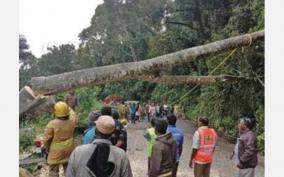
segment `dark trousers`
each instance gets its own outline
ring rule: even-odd
[[[147,113],[147,119],[149,123],[150,121],[150,113]]]
[[[49,177],[59,177],[59,168],[60,164],[55,164],[57,165],[49,165]],[[67,165],[67,163],[63,163],[65,164],[61,164],[63,165],[64,175],[65,175],[68,163]]]
[[[177,176],[177,172],[179,164],[179,162],[176,162],[173,168],[173,170],[172,177],[176,177]]]
[[[136,121],[135,114],[131,114],[131,123],[134,123],[134,125]]]
[[[194,176],[197,177],[209,177],[210,175],[210,173],[211,163],[203,164],[194,163]]]

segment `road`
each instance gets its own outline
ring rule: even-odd
[[[147,177],[147,167],[146,146],[146,142],[143,136],[143,134],[147,126],[147,122],[137,122],[135,125],[131,124],[127,127],[128,135],[128,154],[130,161],[134,177]],[[234,148],[234,145],[229,143],[225,140],[223,138],[219,138],[217,143],[216,152],[214,156],[214,159],[211,170],[211,177],[233,177],[237,176],[237,169],[235,166],[233,161],[229,159],[230,156]],[[177,176],[180,177],[193,177],[193,169],[188,167],[188,162],[191,154],[191,150],[192,138],[193,134],[196,129],[189,121],[180,119],[177,123],[177,127],[181,128],[184,132],[184,145]],[[256,177],[264,177],[264,168],[263,157],[260,157],[260,162],[256,169]]]
[[[143,136],[144,131],[145,131],[148,124],[144,121],[145,122],[137,122],[135,125],[133,124],[128,125],[127,129],[128,135],[128,148],[127,152],[131,165],[134,177],[147,177],[147,165],[146,146],[146,142]],[[218,140],[213,163],[211,169],[211,177],[237,177],[237,169],[235,166],[233,161],[229,159],[230,156],[234,148],[234,145],[229,143],[223,138],[219,138]],[[184,142],[183,151],[180,162],[177,177],[194,177],[193,170],[188,167],[188,162],[190,157],[191,151],[192,138],[193,134],[196,129],[188,120],[184,120],[180,119],[177,123],[177,127],[181,128],[184,132]],[[256,169],[256,177],[264,177],[264,163],[263,157],[260,157],[259,164]],[[36,176],[45,177],[48,175],[48,168],[45,164],[42,169],[33,174]],[[76,144],[79,145],[81,141],[82,136],[79,135],[76,140]],[[60,172],[60,177],[63,177],[63,170],[61,167]]]

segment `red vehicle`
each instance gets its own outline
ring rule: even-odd
[[[120,96],[112,95],[108,95],[110,96],[105,97],[104,102],[105,104],[109,104],[113,102],[120,102],[124,99]]]

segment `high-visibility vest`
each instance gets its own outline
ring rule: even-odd
[[[217,137],[217,135],[214,129],[210,128],[198,128],[198,137],[199,149],[198,147],[197,153],[194,159],[196,161],[201,162],[208,163],[212,162],[212,159],[216,143]]]
[[[155,133],[155,129],[153,127],[148,129],[147,130],[148,135],[149,133],[150,139],[146,141],[146,146],[147,144],[146,150],[147,156],[150,157],[151,157],[152,152],[154,143],[155,143],[155,140],[157,136]]]

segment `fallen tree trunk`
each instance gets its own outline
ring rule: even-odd
[[[65,91],[71,90],[76,88],[85,86],[102,84],[113,81],[125,80],[136,76],[143,75],[147,72],[154,70],[160,70],[164,68],[171,67],[176,65],[190,62],[194,60],[198,57],[202,57],[207,56],[210,54],[215,54],[220,52],[226,50],[243,46],[247,46],[256,40],[264,38],[264,31],[260,31],[248,34],[230,38],[223,40],[218,41],[204,45],[191,48],[183,50],[173,53],[157,57],[147,60],[137,62],[133,62],[111,65],[80,70],[50,76],[46,77],[36,77],[31,79],[31,83],[32,87],[36,94],[42,94],[47,95],[59,93]]]
[[[55,102],[54,97],[50,96],[40,96],[42,95],[37,96],[36,97],[33,91],[30,87],[26,86],[20,90],[19,97],[19,117],[22,118],[26,116],[28,114],[36,114],[38,115],[49,110],[49,109],[54,103]]]
[[[143,80],[156,83],[168,84],[172,85],[181,84],[208,84],[224,82],[229,83],[236,83],[241,79],[246,79],[243,77],[234,76],[228,75],[210,76],[190,76],[186,75],[174,76],[168,76],[170,75],[166,76],[156,77],[153,78],[149,76],[150,77],[146,77],[140,76],[142,77],[137,77],[138,80]]]
[[[158,77],[157,77],[150,75],[147,75],[143,76],[139,76],[131,78],[127,78],[130,79],[143,80],[155,83],[170,84],[170,85],[181,84],[209,84],[221,82],[237,83],[241,78],[241,77],[227,75],[213,76],[192,76],[184,75],[176,76],[166,75]],[[32,90],[28,87],[24,87],[21,91],[20,94],[20,98],[22,98],[20,102],[20,113],[19,111],[20,118],[24,117],[26,115],[39,115],[50,110],[51,106],[56,102],[52,96],[45,97],[47,96],[41,96],[35,97]]]

